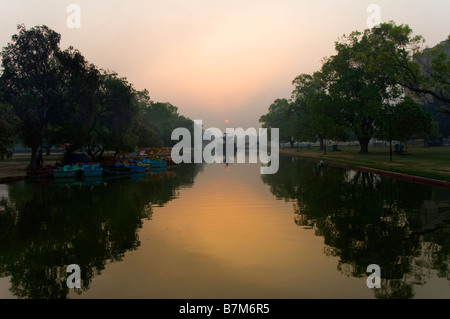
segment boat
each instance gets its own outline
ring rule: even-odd
[[[56,178],[60,178],[77,177],[80,171],[80,167],[77,165],[65,165],[59,167],[53,171],[53,177]]]
[[[85,164],[81,166],[81,173],[83,177],[89,177],[102,176],[103,174],[103,169],[100,165],[96,164],[88,165],[89,164]]]
[[[45,167],[28,170],[26,171],[27,177],[32,178],[47,178],[52,176],[53,175],[53,171],[58,167],[56,166],[51,166],[49,165]]]
[[[139,160],[137,164],[140,165],[145,166],[147,171],[150,169],[150,160],[148,159],[142,159],[140,160]]]

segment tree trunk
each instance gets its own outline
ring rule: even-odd
[[[322,150],[323,152],[324,148],[324,140],[323,136],[319,135],[318,134],[320,145],[320,150]]]
[[[51,152],[51,150],[52,144],[49,142],[47,142],[46,145],[46,155],[49,156]]]
[[[38,146],[33,146],[31,149],[31,158],[28,167],[30,169],[36,169],[38,165],[37,164],[37,160]]]
[[[97,159],[101,159],[103,156],[103,154],[105,150],[105,148],[101,148],[100,154],[97,156]]]
[[[370,143],[370,138],[368,137],[358,137],[358,139],[360,146],[360,152],[361,154],[365,154],[369,153],[368,149],[369,141]]]

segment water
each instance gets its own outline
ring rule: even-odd
[[[279,171],[276,175],[260,175],[260,164],[185,164],[175,169],[144,176],[80,182],[76,180],[57,183],[25,181],[1,185],[0,236],[0,298],[155,298],[159,299],[218,298],[268,298],[275,299],[334,298],[450,298],[449,274],[450,254],[450,190],[439,188],[333,167],[282,156]],[[69,289],[66,284],[68,264],[78,264],[81,269],[82,289]],[[377,263],[381,269],[381,288],[368,289],[366,267]]]

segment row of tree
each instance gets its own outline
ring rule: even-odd
[[[30,168],[38,167],[38,153],[43,144],[47,145],[66,144],[68,154],[84,147],[91,158],[100,158],[106,150],[119,151],[131,151],[138,147],[158,147],[171,145],[171,131],[176,127],[185,127],[192,130],[194,121],[178,114],[178,108],[172,104],[151,101],[148,90],[138,91],[124,78],[113,72],[100,69],[86,60],[80,52],[72,47],[62,51],[59,45],[61,35],[46,26],[38,26],[28,29],[23,25],[18,25],[18,34],[12,35],[12,41],[1,51],[2,71],[0,79],[0,146],[3,150],[11,145],[15,138],[19,138],[23,143],[31,148]]]
[[[388,22],[362,32],[356,31],[336,41],[335,46],[336,54],[323,60],[321,70],[310,74],[301,74],[293,80],[294,88],[291,99],[277,99],[269,108],[269,112],[261,116],[259,121],[267,128],[279,127],[280,131],[280,138],[293,144],[295,140],[300,141],[320,141],[322,147],[325,140],[345,141],[352,137],[359,141],[361,153],[367,153],[370,140],[375,137],[387,140],[391,133],[394,140],[406,141],[416,134],[439,135],[438,123],[434,121],[430,113],[424,112],[420,105],[416,103],[418,95],[432,99],[436,103],[435,108],[442,114],[450,115],[450,57],[446,51],[450,46],[450,38],[432,49],[421,50],[424,40],[421,36],[414,36],[409,26]],[[420,63],[416,60],[421,56]]]

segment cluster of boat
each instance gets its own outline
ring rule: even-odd
[[[98,177],[108,175],[119,175],[144,174],[148,171],[166,169],[175,165],[169,156],[164,158],[143,159],[124,161],[113,163],[76,163],[64,165],[47,166],[42,168],[27,171],[27,177],[46,177],[61,178],[84,177]]]

